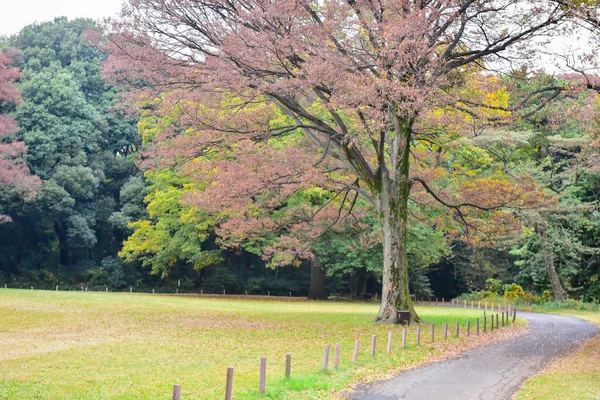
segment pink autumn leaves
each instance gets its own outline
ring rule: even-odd
[[[15,191],[18,196],[29,198],[35,195],[40,185],[40,179],[35,176],[31,176],[30,171],[25,161],[25,156],[27,149],[24,143],[12,140],[12,136],[18,131],[18,129],[13,119],[7,114],[0,114],[0,187]],[[0,52],[0,105],[20,102],[20,93],[14,83],[20,76],[18,69],[11,66],[14,54],[11,50],[4,53]],[[0,214],[0,223],[10,221],[10,217]]]

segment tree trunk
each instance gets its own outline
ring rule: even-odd
[[[549,277],[550,282],[554,297],[556,301],[562,301],[566,300],[568,296],[561,283],[558,274],[556,270],[554,261],[555,259],[553,251],[550,245],[549,245],[545,230],[537,230],[539,231],[541,246],[541,250],[543,254],[545,267]]]
[[[59,223],[55,221],[54,225],[55,231],[57,235],[59,242],[60,260],[60,264],[66,266],[70,265],[70,251],[68,243],[67,229]]]
[[[383,259],[382,296],[380,309],[375,321],[383,323],[397,323],[396,311],[410,311],[412,320],[418,322],[418,317],[414,309],[414,305],[410,296],[406,245],[407,233],[407,199],[391,199],[383,193],[380,203],[380,213],[383,241]],[[384,187],[384,193],[388,191]]]
[[[310,259],[311,271],[311,276],[309,292],[308,298],[312,300],[322,300],[327,299],[325,285],[325,272],[323,268],[317,263]]]
[[[383,269],[381,306],[375,322],[384,323],[398,323],[397,311],[410,311],[411,321],[419,322],[409,291],[409,284],[407,252],[408,201],[411,188],[410,173],[410,143],[412,131],[412,120],[400,118],[394,115],[394,138],[392,146],[388,151],[390,155],[391,174],[386,167],[385,158],[383,154],[384,148],[380,147],[379,161],[379,193],[374,197],[377,204],[383,239]]]

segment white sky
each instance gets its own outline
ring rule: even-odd
[[[25,26],[35,22],[41,22],[50,21],[59,16],[65,16],[70,19],[74,19],[79,17],[97,19],[113,16],[120,11],[123,0],[0,0],[0,35],[11,35],[16,33]]]

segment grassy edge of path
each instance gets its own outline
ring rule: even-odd
[[[537,375],[525,381],[518,392],[512,398],[516,400],[600,400],[600,343],[600,334],[584,343],[569,355],[556,361]],[[600,326],[600,313],[581,311],[565,310],[558,313],[581,318]]]

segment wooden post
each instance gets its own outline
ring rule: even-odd
[[[387,351],[387,353],[391,353],[392,343],[392,335],[393,335],[392,331],[389,331],[388,336]]]
[[[418,347],[420,344],[420,324],[417,325],[416,338],[416,343]]]
[[[226,384],[225,395],[225,400],[232,400],[233,377],[234,370],[235,369],[231,366],[227,368]]]
[[[132,287],[130,287],[130,293],[132,293]]]
[[[371,356],[373,357],[375,356],[376,348],[376,335],[372,335],[371,352]]]
[[[152,290],[152,294],[155,294],[155,290],[154,287]]]
[[[488,305],[487,307],[487,302],[485,302],[485,307],[484,309],[487,313]]]
[[[226,293],[226,291],[224,288],[223,290],[223,295],[227,294]]]
[[[459,323],[457,320],[456,325],[456,336],[458,339],[459,335]]]
[[[56,291],[60,290],[59,289],[59,285],[56,285]]]
[[[267,361],[266,357],[261,357],[260,362],[260,372],[259,389],[260,393],[265,393],[266,385],[266,369]]]
[[[335,347],[334,358],[334,368],[337,369],[339,364],[340,347],[340,343],[336,343]]]
[[[491,312],[495,311],[494,310],[494,304],[492,301],[491,306]]]
[[[505,325],[505,313],[506,312],[502,311],[502,317],[501,319],[502,327],[506,326]]]
[[[494,316],[492,313],[491,318],[491,331],[493,331],[494,327]]]
[[[476,320],[476,333],[479,337],[480,331],[480,321],[478,317]]]
[[[7,289],[7,284],[5,282],[5,289]]]
[[[474,309],[474,302],[472,299],[471,304],[471,309]]]
[[[353,355],[353,362],[357,362],[358,355],[359,349],[359,345],[360,341],[358,338],[355,342],[354,350]]]
[[[467,308],[467,301],[465,298],[464,303],[464,307],[462,308]]]
[[[203,295],[203,289],[201,289],[200,294],[201,295]]]
[[[445,301],[443,297],[442,300],[442,306],[445,306]]]
[[[176,294],[179,294],[179,290],[180,289],[176,288]]]
[[[499,329],[499,316],[500,315],[496,314],[496,329]]]
[[[268,291],[268,296],[270,296],[270,291]]]
[[[180,385],[175,384],[173,388],[172,400],[180,400],[181,393],[181,389]]]
[[[105,288],[106,293],[108,293],[108,287]]]
[[[487,317],[488,316],[484,315],[483,320],[484,321],[483,324],[483,333],[486,333],[487,329]]]
[[[31,286],[31,290],[35,289],[33,288],[35,287]]]
[[[292,354],[288,353],[286,355],[285,375],[285,377],[289,379],[291,374],[291,355]]]
[[[512,322],[514,323],[516,319],[517,310],[515,307],[513,310],[513,317]]]
[[[467,337],[471,336],[470,335],[470,320],[468,320],[467,323]]]
[[[481,309],[481,301],[478,301],[478,309]]]
[[[324,370],[327,370],[328,366],[328,362],[330,349],[330,345],[328,343],[324,348],[323,364],[322,366]]]
[[[430,338],[431,343],[434,343],[435,342],[434,327],[435,326],[432,322],[431,327],[431,331],[430,336],[431,334],[431,340]]]
[[[292,293],[290,290],[289,295],[290,299],[292,297]]]
[[[447,332],[448,328],[448,324],[447,321],[444,325],[444,330],[443,328],[444,336],[444,340],[447,340]]]
[[[402,349],[405,349],[406,347],[406,328],[403,328],[402,335]]]

